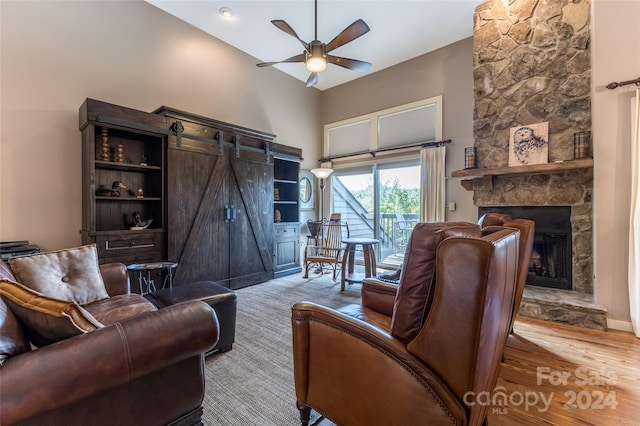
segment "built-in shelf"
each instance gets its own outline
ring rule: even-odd
[[[136,171],[140,172],[151,171],[161,171],[162,167],[158,166],[137,164],[129,163],[122,163],[116,162],[95,160],[95,168],[104,169],[116,170],[123,171]]]
[[[274,158],[274,221],[278,214],[282,222],[298,223],[299,219],[299,185],[298,181],[299,173],[299,162],[280,158]]]
[[[117,202],[121,202],[123,201],[128,202],[137,201],[135,202],[152,201],[160,201],[163,199],[160,197],[125,197],[105,196],[96,196],[96,200],[101,200]]]
[[[493,177],[498,176],[553,173],[566,171],[590,169],[593,168],[593,158],[583,158],[579,159],[563,161],[544,164],[527,165],[511,167],[479,168],[452,171],[452,178],[467,178],[461,181],[462,186],[468,190],[473,190],[473,179],[482,179],[492,186],[493,181]]]

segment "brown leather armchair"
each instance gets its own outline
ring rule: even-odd
[[[312,408],[334,422],[344,425],[383,424],[479,425],[485,421],[487,406],[476,402],[475,396],[482,392],[491,391],[496,382],[512,309],[517,267],[519,231],[507,227],[482,237],[479,226],[473,224],[419,223],[414,229],[408,245],[399,286],[374,280],[363,282],[362,305],[350,305],[337,310],[306,302],[295,304],[292,310],[294,373],[297,402],[303,424],[307,425]]]
[[[512,310],[509,330],[512,334],[515,320],[518,313],[526,282],[532,254],[535,232],[535,222],[528,219],[513,219],[508,215],[494,212],[490,212],[485,214],[479,219],[478,223],[485,235],[499,229],[506,227],[518,229],[520,234],[518,269],[515,292],[514,303]]]

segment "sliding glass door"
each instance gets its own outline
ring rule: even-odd
[[[353,237],[374,237],[380,241],[376,249],[379,264],[392,269],[401,266],[409,236],[422,211],[420,195],[420,149],[442,140],[442,95],[430,98],[405,104],[331,123],[325,124],[324,131],[323,162],[336,170],[332,176],[331,200],[333,211],[342,213],[342,219],[347,221]]]
[[[365,169],[342,169],[335,172],[332,181],[332,212],[340,213],[343,220],[348,222],[351,237],[377,238],[380,242],[376,248],[379,265],[397,269],[402,264],[405,248],[412,229],[419,219],[420,205],[420,168],[418,162],[405,162],[370,166]]]
[[[343,221],[346,221],[349,227],[349,232],[351,237],[357,237],[376,238],[374,230],[375,225],[374,220],[375,206],[374,171],[341,171],[335,172],[332,181],[332,212],[340,213]]]
[[[380,168],[379,173],[379,204],[378,213],[380,220],[380,230],[379,261],[390,266],[398,267],[403,263],[404,253],[409,237],[414,226],[419,221],[420,211],[420,165],[409,165],[407,166],[395,166],[391,168]]]

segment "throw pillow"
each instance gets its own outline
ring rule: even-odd
[[[5,278],[11,280],[15,280],[15,278],[9,266],[4,260],[0,260],[0,278]]]
[[[0,296],[0,367],[5,360],[14,356],[28,351],[31,349],[27,338],[18,320]]]
[[[30,289],[18,283],[4,279],[0,281],[0,295],[13,313],[24,326],[24,328],[32,343],[37,346],[42,346],[103,327],[103,325],[96,320],[85,310],[76,303],[51,298]]]
[[[10,258],[9,262],[17,281],[30,288],[47,296],[66,301],[76,301],[80,306],[97,300],[109,298],[99,269],[97,252],[95,244],[75,248]]]

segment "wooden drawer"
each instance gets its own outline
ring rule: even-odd
[[[283,241],[292,239],[297,240],[299,239],[299,223],[279,223],[275,225],[275,237],[276,241]]]
[[[164,233],[155,232],[151,233],[135,231],[135,232],[112,233],[104,235],[96,235],[95,238],[100,263],[121,262],[125,264],[162,261],[164,258]]]

